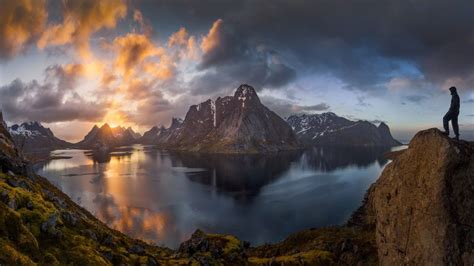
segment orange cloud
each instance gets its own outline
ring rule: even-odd
[[[130,33],[124,36],[116,38],[113,43],[115,48],[117,52],[117,58],[115,64],[116,68],[122,73],[125,78],[127,78],[132,74],[133,74],[136,67],[143,63],[145,59],[152,57],[158,57],[164,55],[165,53],[164,49],[160,47],[156,47],[146,35],[140,34]]]
[[[0,58],[8,59],[23,51],[28,43],[32,42],[43,30],[47,19],[47,13],[44,0],[17,0],[13,1],[2,1],[0,7]]]
[[[203,37],[200,47],[203,52],[206,53],[212,50],[218,46],[220,42],[221,36],[221,31],[223,20],[221,19],[217,19],[213,24],[207,35]]]
[[[103,28],[115,28],[117,21],[126,16],[127,6],[123,0],[103,0],[99,1],[93,0],[64,0],[63,22],[61,24],[49,25],[36,44],[41,50],[47,46],[55,46],[68,44],[72,44],[78,51],[80,55],[87,58],[91,55],[89,47],[89,39],[92,34]]]
[[[168,41],[168,47],[170,48],[174,47],[178,47],[182,50],[180,50],[180,55],[183,57],[191,59],[197,59],[198,53],[197,49],[196,40],[194,36],[189,36],[187,30],[183,27],[182,26],[179,30],[171,35]]]

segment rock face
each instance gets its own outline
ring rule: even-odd
[[[285,121],[261,103],[254,88],[248,85],[241,85],[236,91],[234,96],[219,97],[216,101],[208,100],[200,104],[191,106],[181,126],[175,130],[173,130],[164,145],[168,148],[176,150],[186,151],[216,153],[260,153],[294,149],[299,147],[293,131]]]
[[[410,143],[409,148],[404,152],[396,157],[392,163],[387,166],[378,180],[370,189],[367,201],[367,222],[375,224],[379,261],[381,265],[472,265],[474,261],[474,147],[467,142],[450,140],[437,129],[429,129],[418,133]]]
[[[159,128],[156,126],[152,127],[149,131],[145,132],[143,136],[140,138],[139,142],[143,144],[162,144],[167,143],[172,133],[176,130],[182,125],[183,121],[182,119],[178,118],[172,118],[171,125],[167,128],[163,127],[163,126]]]
[[[14,170],[18,172],[24,172],[25,161],[20,151],[16,147],[15,143],[7,129],[5,121],[4,122],[2,114],[0,111],[0,170],[3,172]]]
[[[54,135],[52,131],[48,128],[43,127],[39,122],[34,121],[32,122],[27,122],[20,125],[16,124],[8,128],[9,131],[14,141],[19,149],[24,152],[47,151],[55,149],[67,148],[72,146],[72,144],[58,138]]]
[[[105,147],[109,148],[126,145],[131,145],[137,143],[141,136],[137,133],[131,128],[117,127],[111,128],[106,122],[102,127],[94,126],[89,133],[85,136],[83,140],[77,143],[76,145],[83,148],[96,149]]]
[[[338,116],[331,112],[326,113],[307,115],[308,114],[296,115],[291,116],[286,120],[295,132],[299,141],[307,145],[328,145],[351,146],[382,146],[389,147],[401,145],[401,143],[394,139],[391,134],[388,126],[382,122],[378,127],[367,121],[352,121]]]

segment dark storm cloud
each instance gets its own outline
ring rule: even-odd
[[[305,70],[331,74],[347,83],[348,88],[356,88],[362,90],[374,90],[385,88],[381,85],[395,75],[412,75],[421,76],[439,87],[449,80],[462,85],[462,89],[472,89],[474,64],[472,48],[474,44],[474,6],[471,0],[448,1],[440,0],[401,1],[395,0],[365,0],[357,1],[335,0],[296,1],[272,0],[242,1],[226,6],[230,1],[207,1],[193,2],[178,0],[158,4],[155,12],[158,22],[161,15],[173,20],[173,17],[187,17],[182,21],[176,23],[186,23],[196,28],[203,24],[221,18],[223,22],[223,47],[204,58],[202,66],[206,67],[233,64],[235,59],[242,59],[251,66],[255,64],[254,48],[262,45],[293,59],[283,64],[299,71]],[[228,72],[223,70],[236,71],[233,69],[218,69],[223,79],[227,79]],[[243,69],[245,64],[237,62]]]
[[[76,93],[66,95],[64,90],[59,89],[50,83],[40,84],[35,80],[29,83],[25,83],[17,79],[7,85],[0,87],[0,108],[4,113],[7,120],[20,122],[25,121],[55,122],[76,120],[85,121],[98,121],[103,117],[105,108],[103,104],[87,102],[81,96]]]
[[[323,102],[315,105],[300,105],[290,101],[280,99],[270,96],[262,96],[261,99],[262,103],[266,106],[271,110],[275,112],[282,117],[287,117],[290,115],[300,113],[311,113],[324,111],[328,111],[330,108],[329,104]]]
[[[255,88],[259,89],[263,87],[270,88],[276,88],[284,86],[296,78],[296,72],[294,68],[284,63],[281,54],[275,50],[269,48],[262,44],[246,38],[245,34],[239,32],[239,28],[232,24],[221,20],[216,20],[213,24],[209,32],[202,40],[201,47],[204,53],[197,69],[205,72],[192,81],[193,94],[205,94],[220,88],[226,88],[238,86],[238,83],[245,83],[252,84]]]

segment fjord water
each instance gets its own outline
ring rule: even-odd
[[[368,148],[314,148],[302,151],[265,155],[242,155],[236,156],[184,154],[173,153],[135,144],[101,156],[80,150],[57,150],[52,154],[73,157],[69,159],[55,160],[36,166],[37,173],[46,177],[75,201],[111,227],[143,240],[175,248],[198,228],[208,232],[237,235],[240,239],[250,241],[253,245],[282,240],[290,234],[303,229],[341,224],[347,221],[353,211],[359,207],[367,189],[377,178],[388,161],[382,157],[387,150]]]

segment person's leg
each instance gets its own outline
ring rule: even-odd
[[[456,139],[459,139],[459,132],[458,119],[458,115],[453,115],[451,119],[451,123],[452,123],[453,130],[455,134]]]
[[[443,123],[444,129],[445,131],[443,132],[447,135],[449,135],[449,126],[450,114],[448,111],[448,114],[447,112],[443,118]]]

